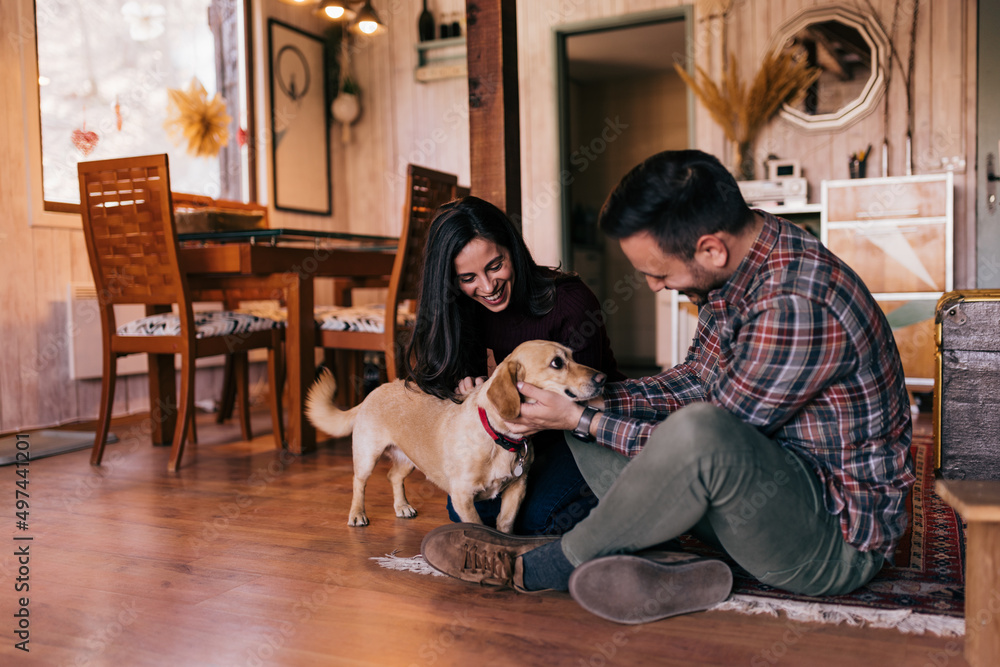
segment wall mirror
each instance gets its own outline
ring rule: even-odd
[[[781,116],[795,124],[810,130],[829,130],[847,127],[872,111],[885,91],[887,53],[889,48],[888,38],[874,17],[846,8],[835,6],[821,6],[808,9],[794,16],[775,32],[768,50],[779,49],[791,50],[821,70],[821,76],[796,105],[785,104],[780,112]]]

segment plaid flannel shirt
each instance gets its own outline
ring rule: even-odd
[[[608,384],[604,391],[605,413],[599,425],[598,442],[628,456],[636,456],[654,428],[672,412],[692,402],[710,402],[730,412],[807,461],[822,481],[827,511],[839,516],[844,539],[861,551],[875,550],[891,559],[893,548],[908,525],[904,499],[915,478],[909,451],[912,432],[911,418],[900,359],[889,325],[876,302],[856,274],[806,231],[762,211],[766,222],[752,248],[726,284],[710,293],[699,309],[697,332],[684,362],[652,378]]]

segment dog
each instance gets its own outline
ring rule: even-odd
[[[505,421],[519,417],[522,398],[515,387],[520,380],[550,391],[562,393],[581,403],[600,394],[607,375],[573,361],[570,348],[550,341],[527,341],[518,346],[496,369],[492,376],[463,397],[460,403],[427,394],[399,379],[379,386],[358,406],[343,412],[331,402],[337,386],[331,373],[326,370],[310,389],[306,403],[307,417],[314,426],[335,437],[345,437],[353,432],[353,495],[348,526],[368,526],[364,500],[366,483],[382,453],[388,450],[392,463],[387,476],[392,485],[395,516],[410,519],[418,514],[406,499],[403,481],[417,467],[427,478],[451,496],[453,507],[463,522],[482,523],[473,501],[501,497],[501,508],[497,521],[498,530],[509,533],[526,491],[527,472],[534,457],[529,438],[520,438],[505,429]]]

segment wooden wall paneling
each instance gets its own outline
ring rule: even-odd
[[[976,143],[977,139],[976,82],[976,8],[974,4],[961,3],[961,16],[956,41],[962,46],[954,53],[962,73],[962,85],[956,92],[956,98],[962,100],[956,120],[944,119],[960,128],[962,139],[956,145],[951,157],[965,157],[965,168],[955,174],[955,288],[965,289],[976,285]]]
[[[133,414],[143,412],[151,409],[149,401],[149,383],[146,375],[135,375],[133,376],[126,376],[125,381],[122,385],[124,405],[122,409],[122,414]],[[204,370],[197,373],[195,387],[203,386]],[[98,406],[100,388],[99,384],[95,383],[98,394]]]
[[[553,233],[542,239],[541,229],[560,229],[561,219],[548,212],[537,212],[535,205],[539,191],[537,182],[550,183],[558,179],[560,169],[557,106],[555,43],[552,26],[566,21],[559,16],[548,16],[546,12],[552,10],[543,2],[518,2],[518,9],[520,145],[522,180],[522,235],[537,261],[542,264],[555,265],[561,260],[562,238]],[[565,8],[574,15],[581,11],[578,5]]]
[[[348,219],[345,223],[350,231],[398,235],[401,229],[401,189],[394,183],[388,183],[384,177],[387,166],[394,157],[396,142],[392,103],[392,88],[398,83],[391,78],[389,53],[394,34],[377,34],[370,36],[351,37],[356,48],[352,57],[354,71],[364,94],[365,88],[372,93],[371,100],[362,96],[362,116],[355,124],[353,141],[344,147],[347,164],[345,176]]]
[[[960,289],[975,288],[977,284],[978,261],[977,246],[977,191],[978,129],[978,86],[977,79],[979,70],[978,59],[978,7],[976,2],[968,2],[964,4],[965,22],[963,65],[968,74],[965,78],[966,86],[962,93],[965,101],[964,116],[955,121],[967,127],[965,144],[961,149],[966,161],[964,174],[956,174],[956,182],[962,182],[956,193],[955,236],[955,286]]]
[[[33,239],[33,251],[36,270],[34,313],[32,319],[36,324],[35,330],[37,354],[22,359],[22,372],[37,377],[39,392],[36,397],[38,415],[50,415],[53,420],[62,422],[67,420],[69,347],[65,324],[65,286],[69,279],[69,246],[66,236],[69,230],[39,229]]]
[[[74,406],[73,419],[97,419],[100,397],[100,381],[76,381],[71,384]],[[93,278],[83,233],[67,233],[69,248],[70,281],[93,284]],[[94,312],[94,322],[100,322],[96,312]],[[62,298],[66,298],[65,291]]]
[[[394,211],[400,217],[403,206],[399,199],[405,189],[406,175],[406,165],[411,162],[428,167],[432,145],[418,142],[419,129],[425,125],[424,119],[429,117],[433,104],[433,95],[422,94],[413,83],[417,57],[413,45],[418,41],[417,26],[418,16],[422,8],[420,3],[406,3],[406,9],[395,15],[390,36],[391,40],[390,77],[381,88],[391,109],[409,109],[409,113],[388,114],[383,118],[387,131],[394,134],[392,142],[385,147],[386,161],[384,182],[390,186],[391,196],[388,216]],[[443,14],[438,5],[434,14],[436,30]],[[430,91],[436,90],[432,84]]]
[[[968,97],[969,79],[973,79],[975,70],[967,66],[964,58],[969,32],[968,11],[958,11],[941,3],[922,3],[917,39],[916,70],[921,76],[915,78],[914,98],[920,100],[917,118],[926,117],[926,123],[915,121],[915,173],[928,173],[943,170],[943,158],[964,156],[967,168],[955,174],[955,211],[956,287],[971,285],[970,276],[974,274],[973,263],[967,259],[974,256],[974,241],[969,245],[970,227],[966,222],[966,210],[974,211],[966,194],[968,186],[974,187],[975,179],[967,176],[974,173],[975,151],[967,152],[969,127],[974,128],[974,101]],[[962,248],[971,248],[971,254],[962,253]]]
[[[397,180],[391,184],[385,177],[392,159],[397,154],[398,134],[394,120],[397,115],[398,102],[396,96],[397,91],[406,90],[412,95],[412,73],[408,80],[399,79],[394,76],[393,62],[400,59],[408,60],[408,54],[403,53],[402,35],[378,35],[379,40],[383,43],[374,45],[369,56],[371,70],[369,74],[372,79],[381,79],[393,87],[389,90],[383,92],[383,97],[388,103],[383,104],[376,110],[377,120],[376,130],[382,145],[386,147],[377,161],[373,161],[370,166],[370,178],[379,182],[375,192],[381,192],[384,201],[390,203],[383,212],[382,229],[392,229],[392,234],[399,234],[402,227],[402,193],[403,189]],[[393,72],[389,77],[385,77],[384,72]],[[408,40],[412,46],[413,36]],[[410,21],[410,26],[415,25],[415,21]],[[356,203],[363,205],[363,200]]]
[[[630,13],[635,13],[656,10],[662,3],[657,0],[624,0],[625,12]]]
[[[34,352],[31,305],[33,300],[34,266],[30,253],[31,231],[28,225],[27,184],[24,166],[27,162],[24,151],[22,103],[17,94],[4,94],[0,99],[1,118],[5,119],[0,130],[0,282],[3,286],[3,301],[0,310],[0,330],[4,343],[0,353],[0,431],[10,431],[22,427],[24,408],[28,402],[20,371],[21,359]],[[18,44],[10,43],[7,48],[0,49],[0,86],[5,91],[20,91],[22,86]],[[19,23],[18,3],[5,2],[0,5],[0,23],[13,38]]]

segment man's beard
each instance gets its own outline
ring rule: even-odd
[[[699,306],[707,302],[709,293],[723,286],[727,279],[706,270],[692,260],[687,265],[695,284],[691,287],[678,291],[685,296],[694,304]]]

